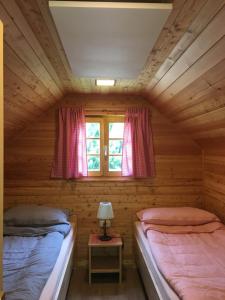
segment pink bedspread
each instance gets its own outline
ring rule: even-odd
[[[182,300],[225,300],[225,226],[218,222],[214,222],[208,224],[197,226],[170,226],[154,225],[150,224],[142,226],[146,233],[155,260],[159,269],[169,283]]]

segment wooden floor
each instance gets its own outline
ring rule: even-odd
[[[88,283],[88,276],[86,268],[80,268],[73,272],[71,279],[67,296],[66,300],[99,300],[97,299],[105,300],[109,300],[114,299],[123,300],[127,299],[132,300],[145,300],[147,299],[144,292],[142,283],[138,273],[135,268],[130,267],[124,270],[123,279],[122,284],[117,283],[116,275],[103,274],[99,275],[95,274],[93,282],[90,286]]]

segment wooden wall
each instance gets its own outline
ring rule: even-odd
[[[216,143],[213,143],[213,139],[208,141],[208,146],[204,144],[205,149],[203,153],[203,167],[204,165],[203,174],[203,186],[204,206],[206,209],[215,213],[225,222],[225,139],[220,139],[220,144]]]
[[[3,24],[0,19],[0,299],[1,297],[1,291],[3,290],[2,279],[2,267],[3,237],[3,179],[3,143],[4,145],[3,133],[4,129],[3,128]]]
[[[60,207],[72,207],[78,216],[78,253],[80,260],[86,259],[88,234],[94,231],[98,231],[98,226],[96,218],[98,203],[102,200],[112,201],[115,214],[113,222],[113,230],[119,232],[123,235],[125,243],[124,252],[126,260],[132,258],[132,229],[135,212],[145,207],[154,206],[178,206],[183,205],[202,206],[202,165],[200,148],[169,122],[162,115],[152,108],[152,120],[156,165],[156,177],[150,180],[128,181],[121,180],[73,181],[50,180],[49,176],[52,162],[55,136],[55,119],[56,107],[41,118],[37,123],[26,130],[23,134],[13,141],[11,146],[7,147],[5,157],[5,203],[6,207],[24,203],[34,203]],[[62,105],[78,105],[82,102],[86,110],[124,111],[128,105],[149,105],[142,97],[113,95],[104,96],[96,95],[78,95],[74,94],[63,98]]]

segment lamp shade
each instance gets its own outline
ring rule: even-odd
[[[103,220],[109,219],[113,219],[114,217],[112,206],[111,202],[100,202],[97,215],[97,218]]]

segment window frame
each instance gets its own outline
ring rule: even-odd
[[[109,133],[109,123],[124,123],[124,120],[125,116],[123,115],[104,115],[100,116],[96,115],[97,116],[91,115],[92,116],[86,115],[85,118],[85,123],[92,123],[99,122],[100,124],[100,171],[88,171],[88,177],[121,177],[123,172],[119,171],[109,171],[109,140],[110,142]],[[107,148],[107,155],[105,155],[105,151]],[[120,139],[121,138],[116,138],[114,140]],[[88,139],[87,137],[86,140]]]
[[[103,149],[104,141],[104,125],[103,120],[101,117],[97,116],[96,117],[92,116],[91,117],[87,116],[85,118],[85,124],[88,123],[100,123],[100,157],[100,171],[88,171],[88,177],[91,176],[91,177],[96,176],[103,176],[103,168],[102,168],[104,164],[104,155],[103,151],[101,151]],[[86,136],[86,142],[88,138]],[[88,158],[88,153],[87,156]]]
[[[110,142],[109,133],[109,123],[124,123],[124,116],[105,116],[104,120],[106,121],[104,122],[105,128],[105,138],[104,145],[108,146],[107,147],[107,155],[105,161],[106,165],[104,171],[105,169],[105,176],[109,176],[116,177],[122,176],[122,171],[109,171],[109,155],[110,157],[109,150],[109,140]],[[113,140],[120,140],[120,138],[110,138]],[[110,155],[113,156],[117,156],[117,155]],[[123,141],[123,138],[122,139]]]

